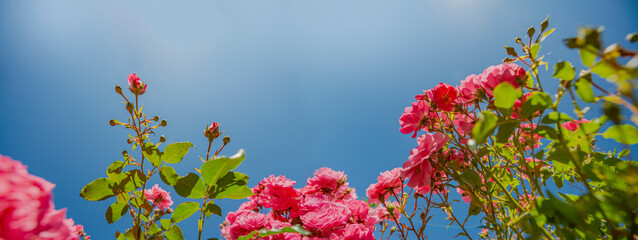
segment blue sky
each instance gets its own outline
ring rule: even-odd
[[[549,62],[564,60],[578,61],[577,54],[562,45],[561,39],[575,35],[580,25],[605,26],[605,42],[624,42],[626,33],[638,31],[638,1],[501,1],[495,0],[401,1],[336,1],[191,1],[187,3],[164,1],[1,1],[0,7],[0,153],[22,161],[32,173],[55,183],[55,203],[57,208],[68,207],[68,215],[85,226],[94,239],[109,239],[129,221],[108,225],[102,216],[111,201],[89,202],[79,197],[80,188],[95,178],[104,176],[110,162],[121,159],[120,152],[126,148],[126,130],[108,126],[109,119],[127,119],[124,107],[113,89],[114,84],[125,85],[127,74],[136,73],[150,85],[142,99],[148,115],[157,115],[168,120],[168,126],[160,131],[170,142],[191,141],[197,146],[176,170],[183,175],[200,164],[198,156],[205,156],[206,142],[202,132],[207,122],[217,121],[232,139],[224,154],[231,155],[241,147],[247,151],[247,159],[238,170],[251,176],[250,186],[271,174],[283,174],[303,185],[316,169],[324,166],[345,172],[361,197],[380,172],[400,166],[416,143],[410,137],[399,133],[398,117],[418,93],[441,82],[455,85],[467,75],[481,72],[488,66],[498,64],[505,56],[504,45],[513,45],[513,37],[524,36],[527,26],[538,25],[545,16],[550,15],[550,26],[558,28],[543,47]],[[428,228],[432,237],[446,239],[456,235],[456,230],[433,226]],[[214,217],[206,223],[205,237],[218,237],[220,218]],[[195,239],[197,226],[193,220],[181,224],[187,239]],[[224,214],[235,209],[241,201],[221,201]],[[441,217],[432,219],[432,224],[445,225],[446,221]],[[545,73],[545,86],[556,83]]]

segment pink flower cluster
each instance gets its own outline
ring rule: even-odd
[[[148,189],[144,190],[144,194],[147,200],[151,201],[152,204],[162,210],[168,209],[173,203],[169,194],[170,193],[157,186],[159,184],[155,184],[151,189]]]
[[[73,219],[66,219],[66,209],[55,210],[52,197],[53,184],[39,177],[29,174],[25,166],[19,162],[8,157],[0,155],[0,239],[23,240],[31,239],[50,240],[74,240],[79,239],[84,234],[82,225],[74,225]]]
[[[401,126],[400,131],[404,134],[411,134],[414,139],[420,130],[427,132],[417,138],[417,147],[411,150],[408,160],[404,163],[400,174],[402,179],[408,180],[407,185],[422,194],[432,191],[448,191],[444,189],[437,189],[438,183],[445,181],[447,178],[441,169],[435,169],[443,161],[453,162],[460,167],[467,166],[468,153],[455,149],[447,149],[451,136],[458,136],[459,144],[465,144],[469,141],[472,130],[478,118],[473,113],[478,107],[481,100],[493,101],[493,90],[500,84],[509,84],[515,87],[522,86],[527,72],[521,67],[512,63],[505,63],[488,67],[483,73],[466,77],[459,86],[454,87],[448,84],[441,83],[428,90],[424,90],[424,94],[415,96],[416,101],[406,108],[399,120]],[[532,136],[525,131],[519,131],[520,137],[519,141],[529,147],[537,147],[541,137],[536,134]],[[518,117],[522,103],[519,99],[513,108],[513,119]],[[384,194],[384,192],[369,189],[371,201],[376,201],[379,194]],[[525,124],[521,128],[535,128],[535,125]],[[466,195],[466,201],[470,197]]]
[[[375,239],[373,233],[375,229],[375,225],[379,220],[376,209],[370,208],[366,202],[357,199],[355,189],[350,187],[345,174],[328,168],[321,168],[316,171],[313,177],[308,179],[305,186],[301,188],[294,188],[296,182],[285,177],[272,175],[264,179],[252,189],[255,195],[249,197],[249,201],[242,204],[236,212],[229,212],[222,226],[222,235],[228,239],[235,239],[248,234],[256,230],[281,228],[299,224],[311,233],[308,237],[297,233],[283,233],[257,239],[278,240],[310,240],[327,239],[370,240]]]

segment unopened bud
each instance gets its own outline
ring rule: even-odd
[[[109,123],[111,126],[115,126],[116,124],[115,120],[110,120]]]
[[[132,144],[133,140],[129,138],[128,140],[127,138],[127,143],[130,144]]]
[[[116,85],[115,89],[116,93],[121,94],[122,94],[122,88],[118,85]]]
[[[219,127],[220,126],[218,123],[214,122],[206,129],[205,129],[204,133],[207,138],[211,141],[219,137],[220,136]]]
[[[129,113],[132,113],[134,109],[134,108],[133,104],[129,102],[128,104],[127,102],[126,109]]]
[[[166,120],[162,120],[160,125],[163,127],[165,127],[167,125],[167,121]]]
[[[392,226],[390,230],[391,233],[393,233],[397,231],[397,230],[396,226]]]
[[[231,140],[229,136],[225,136],[223,139],[223,143],[226,144],[228,144],[230,141]]]
[[[154,116],[153,120],[156,122],[159,121],[159,116],[155,115],[157,116]]]
[[[162,135],[162,137],[161,135],[159,139],[160,143],[167,141],[166,140],[165,136]]]

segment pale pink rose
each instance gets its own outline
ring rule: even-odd
[[[467,203],[471,203],[471,195],[462,189],[460,188],[456,188],[458,194],[459,193],[462,197],[463,201]]]
[[[330,231],[345,224],[350,217],[350,211],[347,206],[341,203],[327,201],[323,201],[318,208],[308,212],[300,217],[305,228],[315,231],[319,231],[323,232]]]
[[[266,208],[272,208],[275,210],[284,210],[288,209],[292,207],[298,203],[300,199],[300,194],[293,186],[296,182],[288,179],[283,176],[274,177],[276,176],[272,175],[262,180],[259,185],[263,188],[259,195],[259,203]]]
[[[449,112],[454,110],[454,104],[456,103],[458,95],[456,88],[448,84],[441,83],[436,86],[427,92],[431,101],[434,102],[439,110],[445,111]]]
[[[583,120],[573,120],[566,122],[565,122],[561,125],[566,129],[570,131],[574,131],[578,130],[579,124],[589,123],[590,121],[586,119],[581,119]]]
[[[258,208],[259,206],[256,200],[252,199],[249,200],[249,201],[242,203],[238,209],[241,210],[253,210]]]
[[[399,120],[400,126],[401,124],[400,132],[404,134],[408,134],[414,132],[412,138],[416,137],[417,133],[420,129],[424,127],[423,122],[424,119],[429,110],[429,105],[424,101],[418,101],[412,103],[412,107],[406,107],[404,111]]]
[[[74,240],[79,238],[76,228],[72,219],[66,219],[66,209],[55,210],[51,192],[55,185],[43,179],[32,175],[27,172],[26,167],[19,162],[5,156],[0,155],[0,239],[24,240],[29,239],[52,240]]]
[[[168,209],[173,203],[169,194],[169,192],[167,192],[158,186],[158,184],[156,184],[150,189],[146,189],[144,192],[146,199],[150,201],[156,206],[160,209],[165,210],[163,209]]]
[[[472,74],[472,75],[466,77],[457,88],[459,95],[459,100],[463,103],[467,104],[472,102],[477,99],[476,93],[481,90],[482,90],[481,83],[481,74],[477,75]]]
[[[347,177],[344,172],[338,171],[334,171],[329,168],[324,167],[315,171],[314,176],[307,180],[307,186],[317,187],[316,189],[323,192],[328,193],[332,192],[337,189],[338,186],[343,185]]]
[[[380,174],[377,179],[377,183],[370,185],[366,192],[370,203],[379,203],[379,196],[384,196],[383,201],[387,200],[391,194],[396,194],[400,193],[402,189],[403,183],[401,179],[401,174],[402,168],[395,168],[390,171],[386,171]]]
[[[266,215],[249,210],[239,210],[237,211],[228,213],[225,223],[226,224],[222,230],[222,232],[226,238],[233,240],[259,229],[265,228],[268,222]]]
[[[453,123],[457,132],[462,136],[465,136],[472,132],[474,125],[475,118],[473,114],[471,114],[467,115],[459,113],[454,116]]]
[[[493,97],[493,91],[496,86],[501,83],[506,82],[510,84],[515,87],[519,87],[519,83],[524,79],[526,74],[525,70],[521,67],[513,63],[504,63],[502,64],[488,67],[481,75],[481,84],[483,88],[486,92],[488,96]]]
[[[438,132],[433,134],[429,133],[421,135],[417,140],[418,144],[417,148],[413,149],[409,158],[403,165],[403,170],[400,176],[404,179],[410,179],[407,185],[411,187],[426,186],[430,185],[432,177],[433,169],[430,162],[430,156],[442,148],[448,141],[448,136]]]

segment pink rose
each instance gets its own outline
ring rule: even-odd
[[[477,75],[471,74],[473,75],[467,76],[462,82],[461,80],[461,85],[457,87],[457,89],[459,96],[459,100],[463,103],[470,103],[477,99],[476,93],[481,90],[482,90],[481,83],[481,74]]]
[[[334,171],[329,168],[324,167],[315,171],[314,176],[307,180],[307,186],[312,187],[316,187],[317,190],[327,193],[330,193],[338,189],[336,188],[343,184],[348,177],[343,172],[339,171]]]
[[[412,103],[412,107],[406,107],[404,112],[399,120],[400,126],[401,124],[400,132],[404,134],[408,134],[414,132],[412,138],[416,137],[417,133],[423,126],[423,122],[425,117],[429,110],[429,105],[424,101],[418,101]]]
[[[467,203],[471,203],[471,195],[462,189],[460,188],[456,188],[458,194],[459,193],[462,197],[463,201]]]
[[[395,168],[390,171],[386,171],[382,173],[378,176],[376,184],[371,184],[366,192],[370,203],[379,203],[379,197],[383,195],[383,201],[387,200],[391,194],[397,194],[401,192],[403,183],[401,179],[401,168]]]
[[[457,132],[462,136],[468,135],[472,130],[474,126],[474,122],[475,118],[473,114],[466,115],[464,114],[459,113],[454,116],[453,123]]]
[[[72,240],[79,239],[79,235],[72,219],[66,219],[66,209],[55,210],[51,192],[54,187],[53,184],[41,178],[28,173],[26,167],[19,162],[5,156],[0,155],[0,239],[13,239]]]
[[[347,206],[341,203],[326,201],[321,202],[319,207],[312,211],[308,212],[300,217],[305,228],[310,229],[314,231],[319,231],[324,232],[333,230],[333,229],[343,225],[347,222],[350,217],[350,211]]]
[[[430,185],[434,169],[432,167],[429,159],[431,155],[441,149],[448,141],[448,136],[438,132],[433,134],[429,133],[421,135],[417,140],[418,144],[417,148],[411,150],[411,154],[407,161],[403,165],[403,170],[400,176],[404,179],[410,179],[407,185],[411,187],[426,186]]]
[[[259,195],[259,202],[263,207],[268,208],[272,208],[275,210],[285,210],[290,208],[294,206],[299,202],[300,198],[300,194],[293,186],[296,182],[288,179],[283,176],[274,177],[274,175],[270,175],[269,177],[262,180],[259,184],[262,188],[262,190]]]
[[[206,130],[205,128],[204,135],[212,141],[214,139],[218,138],[220,135],[221,134],[219,130],[219,124],[215,122],[213,122]]]
[[[144,93],[145,93],[147,85],[141,82],[140,78],[134,73],[133,73],[128,76],[128,78],[129,90],[135,94],[140,95],[141,95]]]
[[[566,129],[570,131],[577,131],[580,124],[589,123],[590,121],[586,119],[581,119],[583,120],[573,120],[566,122],[565,122],[561,125]]]
[[[265,228],[268,222],[266,215],[249,210],[239,210],[237,211],[228,213],[225,223],[226,225],[223,227],[222,232],[225,237],[229,239],[236,239],[247,234],[260,229]]]
[[[428,91],[429,96],[431,101],[433,101],[440,110],[449,112],[454,110],[454,105],[456,102],[458,96],[456,88],[455,88],[448,84],[440,83],[432,89]]]
[[[159,184],[155,184],[151,189],[144,190],[144,194],[146,198],[146,199],[150,201],[160,209],[165,210],[163,209],[168,209],[173,203],[169,194],[170,193],[157,186]]]
[[[521,67],[515,64],[511,63],[504,63],[502,64],[488,67],[481,75],[481,84],[483,88],[486,92],[488,96],[493,97],[493,91],[495,87],[499,84],[503,82],[507,82],[515,87],[519,87],[519,82],[523,80],[526,74],[525,70]]]

